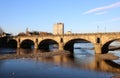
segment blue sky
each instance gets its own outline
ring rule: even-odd
[[[58,22],[63,22],[65,26],[65,32],[70,31],[74,32],[75,33],[84,33],[101,32],[119,32],[120,30],[120,0],[0,0],[0,27],[4,29],[5,32],[13,33],[16,34],[20,32],[25,32],[25,29],[28,27],[30,31],[35,31],[33,30],[42,31],[53,32],[53,24],[57,23]]]

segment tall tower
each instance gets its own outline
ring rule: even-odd
[[[55,24],[54,25],[53,34],[56,35],[63,35],[64,33],[64,23],[57,23]]]

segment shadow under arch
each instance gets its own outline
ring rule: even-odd
[[[38,48],[39,49],[42,51],[48,51],[49,53],[50,49],[50,45],[57,45],[54,47],[58,47],[58,42],[54,40],[50,39],[47,39],[43,40],[39,43]]]
[[[120,39],[113,39],[115,40],[111,40],[105,43],[102,47],[102,54],[108,53],[109,49],[109,46],[112,42],[120,40]]]
[[[20,45],[20,48],[27,49],[34,49],[34,41],[33,41],[29,39],[25,39],[27,40],[23,40]]]
[[[7,44],[8,38],[6,37],[0,37],[0,47],[8,47]]]
[[[77,43],[91,43],[91,44],[93,43],[89,41],[84,39],[78,38],[77,39],[73,39],[67,42],[64,46],[64,50],[70,51],[72,54],[74,51],[74,44]]]
[[[14,39],[10,39],[10,41],[9,39],[7,43],[9,48],[17,48],[17,41]]]

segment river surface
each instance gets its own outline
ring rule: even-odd
[[[120,59],[114,60],[101,60],[94,54],[94,50],[89,49],[94,47],[92,45],[88,43],[83,43],[85,44],[82,44],[81,48],[74,49],[74,54],[70,55],[61,56],[57,56],[46,58],[37,57],[33,58],[28,58],[10,59],[0,60],[0,78],[113,78],[119,76],[120,78]],[[13,52],[13,53],[17,51],[18,50],[8,49],[0,49],[0,51],[3,55],[4,54],[8,53]],[[114,53],[114,55],[120,56],[120,51],[110,51],[110,53]],[[77,47],[81,44],[78,44],[74,45]],[[85,49],[86,47],[87,49]],[[22,53],[22,50],[21,51]],[[30,51],[31,53],[31,50]]]

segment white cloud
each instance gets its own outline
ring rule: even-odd
[[[105,10],[115,8],[120,7],[120,2],[115,2],[117,3],[114,3],[110,5],[100,7],[92,9],[89,10],[83,13],[84,14],[88,14],[96,12]]]
[[[120,17],[115,18],[111,19],[112,22],[119,21],[120,21]]]
[[[104,12],[100,12],[94,13],[97,15],[102,15],[107,13],[107,11],[102,11]]]
[[[117,18],[106,19],[104,20],[94,21],[91,23],[96,25],[97,23],[98,25],[101,24],[108,24],[118,22],[119,24],[120,18],[120,17],[115,17]]]

